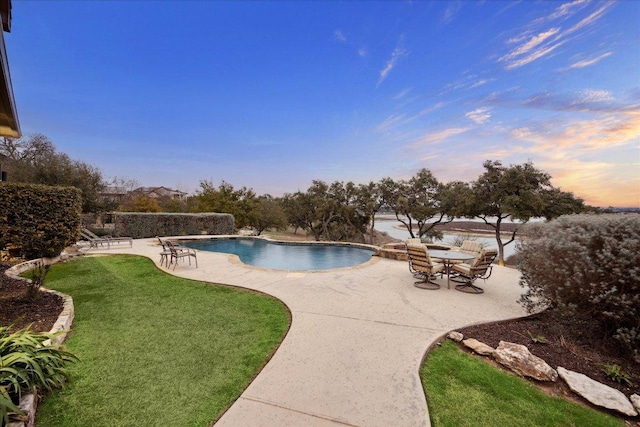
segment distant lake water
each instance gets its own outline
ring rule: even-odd
[[[394,215],[376,215],[375,229],[380,232],[384,232],[396,239],[405,240],[411,236],[402,223],[397,220]],[[495,238],[490,236],[473,236],[471,239],[483,243],[483,245],[497,248],[497,243]],[[516,241],[504,247],[505,259],[515,253],[515,249]],[[443,237],[442,243],[449,244],[453,242],[460,233],[452,234],[445,233]],[[462,221],[484,222],[481,219],[462,219]]]

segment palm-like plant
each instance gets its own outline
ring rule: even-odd
[[[0,326],[0,427],[9,423],[9,413],[23,414],[17,406],[23,393],[32,391],[36,386],[46,390],[62,387],[68,375],[65,367],[67,363],[77,361],[77,357],[71,353],[55,347],[42,345],[45,341],[52,338],[56,334],[31,332],[29,327],[11,332],[11,326]]]

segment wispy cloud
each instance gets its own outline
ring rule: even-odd
[[[522,108],[551,111],[566,113],[571,112],[608,114],[612,115],[632,113],[640,108],[640,92],[637,98],[625,93],[630,100],[617,100],[612,92],[606,90],[589,88],[578,91],[565,93],[553,93],[547,90],[529,95],[525,98],[516,96],[521,89],[516,87],[512,90],[492,93],[481,100],[482,104],[493,107]]]
[[[338,28],[333,31],[333,40],[338,43],[354,49],[359,57],[364,57],[368,55],[368,51],[365,47],[355,48],[355,44],[349,39],[347,37],[341,29]]]
[[[513,50],[508,54],[499,59],[499,61],[507,61],[521,55],[529,54],[533,49],[538,47],[542,43],[549,38],[557,34],[561,30],[558,28],[553,28],[544,32],[528,37],[527,36],[528,40]],[[511,39],[509,42],[514,43]]]
[[[472,84],[471,85],[469,88],[472,89],[483,86],[493,81],[495,81],[495,78],[490,78],[488,79],[482,79],[477,81]]]
[[[452,91],[465,90],[471,90],[488,84],[497,80],[495,77],[481,77],[476,74],[470,74],[463,77],[445,85],[443,89],[438,93],[439,96],[443,96]]]
[[[579,97],[576,103],[606,103],[614,101],[612,94],[608,91],[605,90],[587,89],[579,92]]]
[[[613,147],[636,143],[640,138],[640,109],[635,111],[616,114],[605,114],[590,120],[574,120],[568,119],[560,123],[556,120],[542,121],[515,129],[510,133],[513,138],[526,141],[531,144],[530,148],[531,152],[551,152],[560,153],[567,150],[576,151],[608,150]]]
[[[376,131],[380,132],[384,132],[392,129],[402,124],[406,116],[403,112],[400,114],[394,114],[386,118],[381,124],[376,127]]]
[[[424,109],[413,115],[408,115],[404,113],[393,114],[386,119],[379,125],[375,128],[379,132],[383,132],[388,131],[392,129],[409,124],[420,118],[425,116],[443,107],[446,104],[443,102],[439,102],[430,107]]]
[[[505,68],[508,70],[521,67],[547,55],[563,44],[563,42],[560,42],[548,44],[543,44],[547,39],[555,35],[559,32],[559,29],[555,28],[533,36],[526,42],[499,59],[500,62],[506,62]]]
[[[586,67],[593,65],[597,63],[603,59],[608,57],[612,55],[612,52],[607,52],[594,58],[589,59],[585,59],[574,63],[568,67],[563,70],[575,69],[578,69]]]
[[[455,16],[460,10],[462,6],[461,2],[457,2],[449,4],[444,13],[441,19],[442,24],[447,24],[451,22]]]
[[[612,3],[604,4],[604,5],[579,22],[574,26],[567,30],[565,34],[571,34],[593,23],[602,17],[608,8],[610,7]]]
[[[466,117],[473,121],[477,124],[483,124],[491,118],[491,114],[488,108],[479,108],[465,114]]]
[[[399,100],[404,98],[414,89],[410,87],[403,90],[394,97],[395,100]]]
[[[387,78],[389,74],[396,66],[399,60],[407,56],[408,52],[404,46],[404,34],[398,42],[390,58],[387,62],[385,66],[380,72],[379,78],[377,83],[377,87]]]
[[[587,2],[587,0],[575,0],[575,1],[563,4],[556,9],[553,14],[552,14],[547,18],[551,20],[561,18],[565,16],[570,15],[575,8],[584,6]]]
[[[580,0],[560,5],[551,15],[531,23],[530,27],[521,33],[507,40],[507,44],[517,44],[506,54],[501,56],[497,61],[504,63],[505,69],[510,70],[519,68],[549,55],[570,40],[571,36],[600,19],[609,7],[609,3],[603,5],[596,10],[567,29],[563,29],[558,21],[554,27],[534,29],[551,21],[566,20],[571,18],[589,3]]]
[[[425,145],[429,145],[439,143],[444,141],[454,136],[461,134],[470,130],[470,128],[466,127],[464,128],[450,128],[439,131],[429,133],[421,137],[412,143],[409,147],[412,148],[417,148]]]
[[[339,42],[342,43],[346,43],[347,41],[347,39],[340,29],[335,29],[334,32],[334,40]]]

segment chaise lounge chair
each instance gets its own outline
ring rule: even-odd
[[[132,247],[133,239],[130,237],[123,237],[101,236],[103,237],[98,236],[88,229],[84,228],[81,231],[81,235],[90,242],[90,247],[97,247],[98,244],[102,245],[106,242],[109,249],[111,244],[128,243],[130,244],[130,247]]]
[[[96,248],[99,246],[107,245],[107,248],[110,248],[110,244],[109,239],[103,237],[99,237],[92,233],[90,235],[86,229],[81,229],[81,237],[85,239],[89,244],[89,248]]]

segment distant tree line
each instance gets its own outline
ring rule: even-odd
[[[330,183],[314,180],[308,189],[276,197],[256,194],[252,189],[244,187],[237,189],[230,183],[223,181],[217,186],[211,181],[203,180],[195,194],[183,200],[161,200],[142,195],[124,199],[118,204],[98,196],[107,185],[98,169],[56,151],[52,143],[44,135],[37,134],[17,140],[6,138],[0,139],[0,150],[12,181],[77,187],[81,190],[83,212],[95,212],[117,210],[144,212],[217,212],[234,214],[237,228],[252,227],[258,235],[269,229],[284,229],[288,227],[303,230],[317,240],[345,240],[375,243],[375,215],[382,210],[390,212],[405,226],[411,237],[437,239],[442,237],[436,226],[452,221],[456,218],[479,218],[494,229],[499,253],[499,262],[504,264],[504,247],[515,240],[518,227],[506,238],[502,232],[502,224],[510,219],[525,223],[532,218],[540,217],[550,220],[565,214],[579,213],[588,209],[580,199],[551,185],[549,174],[535,168],[531,162],[517,165],[504,166],[500,161],[485,160],[483,173],[473,182],[456,181],[442,184],[428,169],[421,169],[408,180],[386,177],[377,182],[362,184],[337,181]],[[134,188],[136,181],[116,179],[109,184]]]
[[[504,247],[515,240],[519,227],[515,228],[506,238],[502,232],[502,223],[512,219],[524,223],[533,218],[553,219],[562,215],[578,213],[588,210],[581,199],[552,186],[550,182],[550,175],[535,168],[531,162],[518,165],[505,166],[499,161],[485,161],[483,173],[475,181],[468,183],[457,181],[441,184],[428,169],[421,169],[409,180],[395,180],[388,177],[376,182],[364,184],[336,181],[330,184],[317,180],[305,191],[299,191],[276,198],[269,195],[257,196],[251,189],[243,188],[237,190],[230,184],[223,181],[217,188],[209,181],[202,181],[196,194],[188,199],[185,206],[192,212],[216,211],[232,213],[236,218],[237,228],[252,227],[259,234],[266,229],[291,227],[304,230],[316,240],[344,240],[374,243],[375,215],[383,209],[391,212],[405,226],[411,237],[438,239],[442,236],[435,226],[452,221],[456,218],[479,218],[494,229],[499,253],[499,262],[504,265]]]

